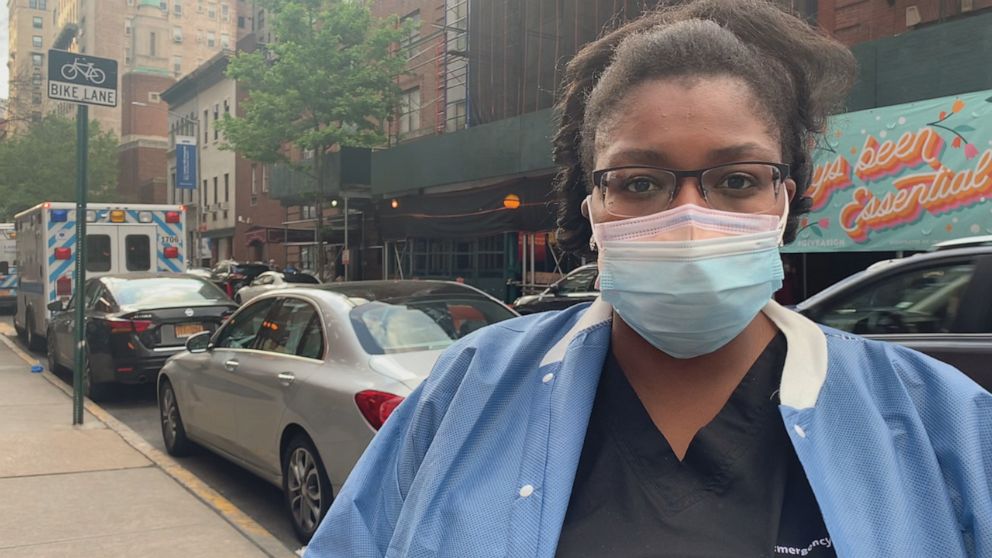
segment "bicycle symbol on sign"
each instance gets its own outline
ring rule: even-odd
[[[80,75],[95,85],[100,85],[105,81],[106,77],[105,72],[95,67],[94,63],[82,64],[78,58],[72,64],[64,64],[61,68],[61,74],[63,78],[70,81],[75,79]]]

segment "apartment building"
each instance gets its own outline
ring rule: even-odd
[[[51,14],[54,0],[8,0],[7,5],[9,12],[9,42],[8,49],[9,101],[7,107],[6,122],[7,133],[12,134],[24,129],[32,120],[40,118],[44,112],[45,84],[47,77],[46,52],[50,45],[49,31],[52,26]]]

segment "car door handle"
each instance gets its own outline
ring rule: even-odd
[[[238,361],[234,359],[232,359],[224,362],[224,366],[228,371],[232,371],[236,370],[239,365]]]
[[[288,387],[295,381],[295,375],[288,372],[280,373],[277,376],[281,384]]]

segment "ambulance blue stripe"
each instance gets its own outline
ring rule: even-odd
[[[163,265],[167,267],[169,271],[175,272],[179,272],[181,268],[174,263],[171,258],[166,258],[163,252],[159,252],[159,266],[160,272]]]
[[[76,239],[75,233],[64,242],[62,244],[59,248],[73,247],[75,243]],[[54,265],[56,261],[54,253],[54,249],[49,255],[49,266]]]
[[[163,230],[166,235],[175,236],[179,237],[179,234],[162,219],[163,218],[156,213],[153,213],[152,216],[153,220],[159,228]]]
[[[140,222],[139,216],[139,212],[136,210],[127,210],[127,214],[130,218],[128,221],[130,224],[131,222],[136,223]]]
[[[75,225],[75,221],[69,221],[62,224],[62,226],[58,233],[50,234],[48,240],[48,247],[51,248],[54,246],[57,241],[57,234],[66,231],[70,229],[74,229]]]
[[[73,265],[74,261],[70,259],[65,261],[54,271],[50,273],[49,280],[50,283],[54,283],[58,278],[64,274],[67,269]]]

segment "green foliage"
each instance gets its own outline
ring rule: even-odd
[[[33,124],[26,132],[8,138],[0,143],[0,221],[11,221],[14,214],[44,201],[75,201],[76,182],[76,123],[52,114]],[[91,121],[89,125],[88,156],[88,201],[108,201],[116,189],[117,176],[118,142],[113,133],[101,131],[97,121]]]
[[[332,146],[374,147],[387,141],[382,125],[396,110],[400,93],[395,79],[404,70],[406,59],[396,45],[409,31],[398,24],[395,18],[380,20],[372,15],[364,2],[344,0],[262,0],[274,32],[273,43],[251,53],[241,52],[229,63],[228,75],[247,88],[249,98],[241,104],[243,117],[228,116],[219,124],[229,147],[248,158],[264,162],[288,161],[284,147],[288,144],[320,153]]]

